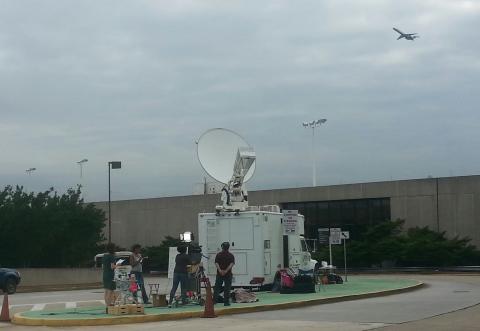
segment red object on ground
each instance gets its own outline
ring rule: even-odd
[[[281,280],[281,286],[284,287],[292,288],[294,287],[294,283],[293,279],[288,273],[285,269],[281,269],[283,270],[280,270]]]
[[[209,278],[204,276],[202,280],[205,284],[206,292],[206,298],[204,311],[203,318],[213,318],[217,317],[215,314],[214,309],[213,298],[211,286],[209,279]]]
[[[8,293],[5,293],[4,296],[2,308],[0,316],[0,321],[3,322],[10,322],[9,310]]]

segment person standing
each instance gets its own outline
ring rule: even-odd
[[[229,251],[230,244],[227,242],[223,242],[221,246],[222,251],[217,254],[215,259],[215,263],[217,270],[217,272],[214,289],[214,301],[218,303],[219,294],[221,290],[222,285],[224,284],[224,306],[230,306],[230,292],[232,281],[232,269],[235,263],[235,259],[233,255]]]
[[[115,293],[116,285],[114,281],[114,270],[116,266],[115,263],[115,246],[113,243],[109,243],[106,247],[107,253],[103,255],[102,259],[103,279],[103,283],[105,304],[108,306],[114,305],[115,301]]]
[[[142,298],[144,305],[149,303],[148,299],[148,295],[146,293],[145,285],[143,275],[143,268],[142,264],[144,259],[149,257],[142,257],[141,252],[140,254],[141,249],[141,245],[135,244],[132,248],[132,254],[130,257],[130,264],[132,268],[132,272],[135,276],[137,282],[140,288],[142,294]]]
[[[188,278],[188,273],[187,266],[191,264],[191,258],[186,254],[187,250],[187,247],[183,245],[177,247],[178,253],[175,258],[175,265],[173,277],[173,285],[170,293],[169,302],[169,307],[171,307],[176,292],[180,283],[181,289],[181,295],[182,303],[187,304],[186,289]]]

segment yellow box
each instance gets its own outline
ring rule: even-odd
[[[144,314],[144,306],[140,304],[129,304],[128,307],[128,313],[131,314]]]
[[[126,305],[120,305],[116,306],[108,306],[108,314],[113,315],[125,315],[129,314],[129,307]]]

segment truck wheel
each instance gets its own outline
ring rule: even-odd
[[[8,278],[5,285],[5,292],[9,294],[14,294],[16,291],[17,285],[15,280],[11,278]]]

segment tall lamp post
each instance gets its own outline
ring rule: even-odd
[[[308,129],[312,129],[312,156],[311,154],[312,162],[312,186],[315,187],[316,185],[316,170],[315,157],[314,138],[315,128],[323,124],[328,120],[326,119],[318,119],[308,122],[303,122],[302,124],[304,128]]]
[[[108,163],[108,230],[108,242],[111,243],[111,179],[110,170],[113,169],[121,169],[121,162],[119,161],[111,161],[109,162]]]
[[[88,159],[85,158],[77,162],[78,166],[79,164],[80,172],[80,183],[82,198],[84,201],[86,200],[85,189],[83,181],[83,167],[84,163],[88,162]]]
[[[30,178],[32,172],[36,170],[36,168],[32,167],[27,169],[26,168],[26,172]]]
[[[80,178],[84,177],[83,176],[83,164],[89,161],[87,160],[89,159],[84,158],[86,159],[83,159],[77,162],[78,166],[79,164],[80,170]]]

